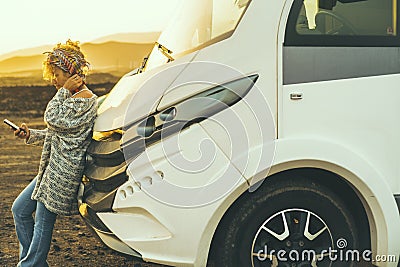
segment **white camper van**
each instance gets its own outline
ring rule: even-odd
[[[400,218],[399,213],[400,191],[400,63],[399,0],[185,0],[140,68],[123,76],[100,106],[78,202],[81,215],[105,244],[115,250],[141,258],[145,261],[177,266],[356,266],[357,262],[369,262],[377,266],[397,266],[400,252]]]

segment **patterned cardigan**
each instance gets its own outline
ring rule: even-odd
[[[97,112],[97,95],[90,98],[72,98],[68,89],[61,88],[49,102],[44,113],[44,119],[47,125],[46,130],[30,130],[30,137],[25,143],[35,145],[43,145],[36,185],[32,195],[32,199],[42,202],[49,211],[61,215],[72,215],[78,213],[77,204],[77,192],[82,177],[84,166],[85,154],[90,142],[94,122]]]

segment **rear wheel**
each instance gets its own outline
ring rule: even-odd
[[[351,212],[346,207],[339,197],[330,189],[302,177],[297,177],[289,181],[281,181],[277,179],[272,183],[263,186],[253,193],[246,193],[229,211],[219,227],[213,242],[210,256],[211,266],[288,266],[292,267],[299,266],[352,266],[350,256],[339,261],[340,251],[358,249],[360,244],[357,231],[357,226]]]

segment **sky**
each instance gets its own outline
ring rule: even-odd
[[[82,43],[87,42],[106,35],[129,32],[150,32],[161,31],[166,25],[181,0],[114,0],[110,1],[94,0],[69,0],[65,1],[53,0],[2,0],[0,6],[0,55],[17,50],[44,45],[53,45],[65,41],[69,38],[74,41],[78,40]]]

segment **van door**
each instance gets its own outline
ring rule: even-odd
[[[287,22],[282,53],[282,78],[283,84],[280,90],[279,138],[304,138],[322,140],[343,146],[364,158],[387,179],[381,183],[387,183],[395,194],[399,192],[399,175],[400,125],[399,121],[400,109],[399,101],[400,95],[400,61],[398,13],[398,0],[370,0],[366,1],[354,0],[294,0]]]

